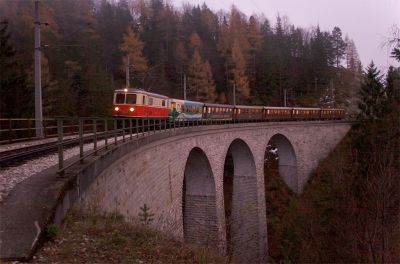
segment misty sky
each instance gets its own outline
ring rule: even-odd
[[[247,15],[264,13],[269,20],[274,22],[278,13],[282,16],[286,15],[295,26],[306,27],[319,25],[322,30],[332,30],[334,26],[339,26],[343,33],[343,38],[346,34],[354,41],[364,68],[373,60],[378,67],[384,72],[388,69],[389,65],[400,65],[390,58],[390,51],[387,47],[383,45],[391,35],[393,25],[400,27],[400,0],[174,0],[175,5],[179,7],[183,3],[190,3],[196,5],[205,2],[209,7],[215,11],[222,9],[229,10],[232,4]]]

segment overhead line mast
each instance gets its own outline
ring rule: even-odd
[[[42,100],[41,77],[41,51],[40,32],[40,28],[41,22],[40,21],[39,6],[40,0],[35,0],[35,23],[34,21],[35,27],[35,65],[34,69],[35,75],[35,127],[36,137],[43,138],[43,129]]]

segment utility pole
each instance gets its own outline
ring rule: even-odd
[[[331,90],[331,104],[333,108],[334,106],[334,88],[333,81],[331,78],[330,82]]]
[[[288,106],[287,105],[287,92],[285,88],[284,90],[284,107]]]
[[[130,59],[128,54],[127,59],[126,74],[126,88],[129,88],[130,84],[130,78],[129,74],[130,66]]]
[[[187,96],[186,91],[186,74],[184,74],[184,80],[183,91],[184,99],[185,101]]]
[[[235,83],[234,81],[233,88],[233,105],[236,106],[236,88]]]
[[[315,80],[315,94],[317,91],[317,87],[318,83],[317,85],[318,81],[318,79],[316,76],[314,82]]]
[[[34,68],[35,76],[35,127],[36,137],[43,138],[43,129],[42,124],[43,120],[42,109],[42,102],[41,79],[41,53],[40,30],[40,25],[41,25],[40,21],[39,6],[40,0],[35,0],[35,23],[34,21],[35,27],[35,53],[35,70]]]

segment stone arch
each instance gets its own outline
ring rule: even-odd
[[[279,165],[279,174],[290,189],[298,194],[299,190],[297,172],[297,160],[295,152],[292,144],[287,137],[281,134],[276,134],[272,136],[267,145],[273,145],[277,148],[277,152],[279,159],[278,161]]]
[[[259,237],[257,187],[256,167],[253,155],[248,145],[243,140],[235,139],[230,145],[226,155],[223,181],[224,191],[225,218],[226,228],[227,250],[228,254],[233,256],[235,262],[258,262],[259,258]],[[227,163],[231,163],[234,169],[227,169]]]
[[[216,198],[214,177],[212,171],[209,161],[204,151],[196,147],[190,151],[186,164],[184,174],[182,204],[184,240],[188,243],[195,243],[203,245],[217,245],[218,233],[216,207]]]

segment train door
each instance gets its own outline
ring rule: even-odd
[[[206,119],[207,117],[207,107],[205,106],[203,106],[202,113],[202,119]]]

